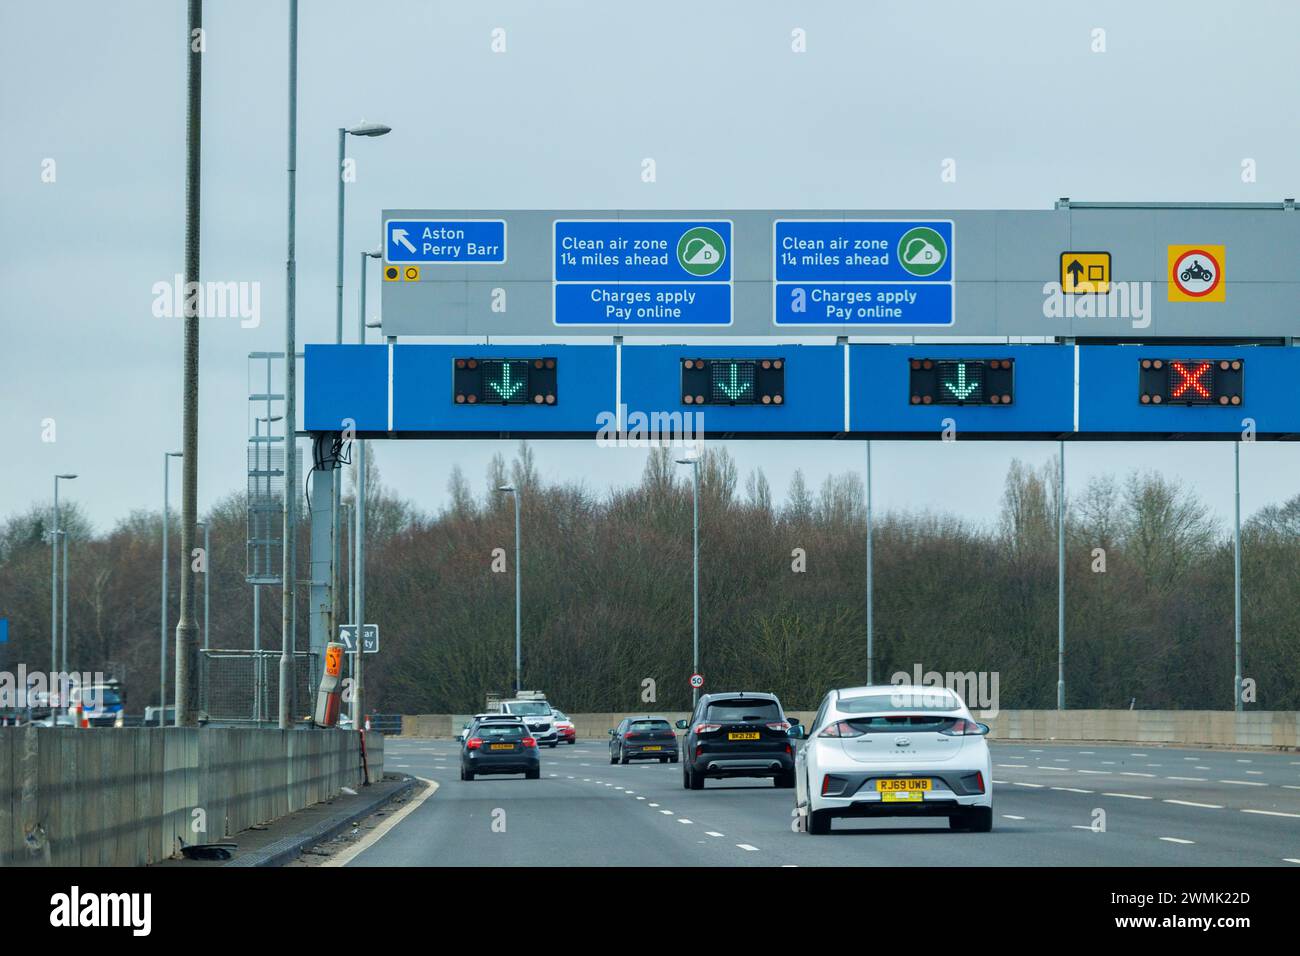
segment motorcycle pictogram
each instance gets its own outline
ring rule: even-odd
[[[1200,264],[1199,260],[1193,259],[1192,264],[1180,273],[1180,278],[1184,283],[1193,280],[1209,282],[1213,280],[1214,274]]]

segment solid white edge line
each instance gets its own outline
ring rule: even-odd
[[[843,364],[844,396],[843,419],[843,429],[845,433],[849,433],[851,424],[850,415],[850,354],[848,342],[843,343],[844,355]]]
[[[440,786],[436,781],[419,776],[415,777],[427,785],[427,789],[404,807],[384,821],[359,842],[321,863],[321,867],[343,867],[377,842],[425,801],[436,793]]]
[[[1074,347],[1074,382],[1073,423],[1075,432],[1079,432],[1080,386],[1080,356],[1079,347],[1076,343]]]

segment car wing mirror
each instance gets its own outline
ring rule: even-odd
[[[675,722],[676,729],[688,729],[688,721],[680,719]]]

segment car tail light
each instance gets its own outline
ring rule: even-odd
[[[721,729],[721,724],[715,723],[700,723],[695,726],[694,731],[697,734],[715,732]]]
[[[846,783],[846,778],[839,776],[828,774],[824,775],[821,790],[821,795],[839,795],[843,793]]]
[[[531,737],[525,737],[522,741],[523,746],[527,748],[536,748],[537,744],[535,738]]]
[[[771,730],[781,732],[786,732],[790,729],[791,725],[788,721],[783,720],[781,721],[767,723],[766,726]]]
[[[947,729],[940,731],[940,733],[951,736],[980,735],[980,730],[978,726],[975,722],[963,718],[959,718],[954,722],[953,726]]]
[[[624,740],[630,740],[637,739],[638,735],[634,733],[626,733]]]
[[[828,726],[818,734],[819,737],[842,738],[852,738],[863,736],[865,732],[856,728],[848,721],[841,721]]]
[[[466,741],[466,748],[470,750],[475,750],[480,748],[483,742],[481,738],[474,737]]]
[[[985,791],[984,779],[982,775],[982,771],[977,771],[975,775],[977,787],[981,793]]]

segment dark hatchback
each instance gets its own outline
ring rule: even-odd
[[[677,736],[667,718],[646,716],[625,718],[618,726],[610,731],[610,764],[627,764],[630,760],[657,759],[662,763],[678,761]]]
[[[754,777],[772,777],[777,788],[792,788],[794,784],[794,744],[787,732],[794,723],[787,718],[777,697],[767,693],[736,692],[704,695],[700,698],[690,721],[678,721],[676,726],[688,730],[682,740],[683,787],[694,790],[703,789],[705,778]]]
[[[462,745],[461,760],[461,779],[471,781],[479,774],[508,774],[523,773],[527,779],[540,779],[540,757],[536,740],[530,736],[522,722],[507,722],[483,721],[470,728],[470,734]]]

